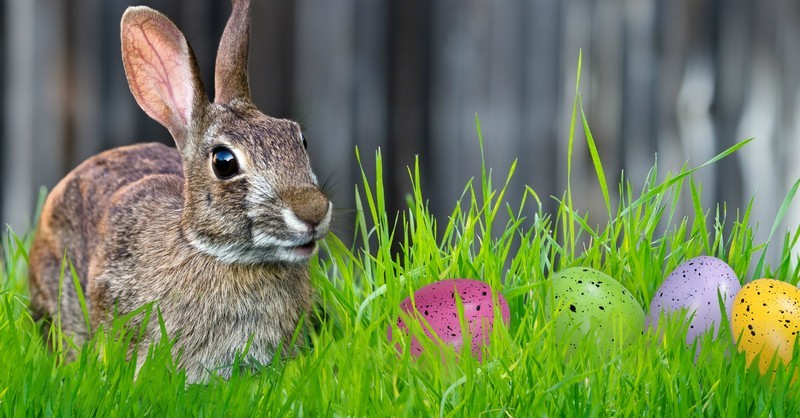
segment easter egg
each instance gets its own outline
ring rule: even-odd
[[[607,349],[623,346],[642,333],[645,317],[643,309],[630,292],[616,280],[602,272],[586,267],[572,267],[557,273],[552,279],[552,308],[548,309],[553,321],[553,326],[557,340],[569,344],[568,352],[572,352],[587,343],[596,344]],[[600,341],[589,341],[584,337],[594,328]]]
[[[480,281],[469,279],[448,279],[429,284],[415,291],[413,303],[411,297],[405,299],[401,304],[401,308],[411,320],[419,321],[427,337],[436,342],[432,332],[445,344],[452,346],[459,353],[465,351],[462,329],[459,319],[456,297],[460,298],[463,308],[464,320],[470,333],[467,339],[470,343],[469,351],[478,359],[482,357],[481,348],[489,344],[489,337],[492,332],[495,312],[494,295],[499,305],[499,310],[503,321],[507,326],[510,321],[510,313],[508,305],[504,297],[491,289],[489,285]],[[410,353],[416,357],[422,353],[423,347],[414,335],[410,342]],[[403,318],[398,318],[397,327],[405,333],[409,333],[409,327]],[[388,339],[392,342],[392,327],[388,327]],[[403,350],[399,345],[397,350]]]
[[[692,344],[698,336],[714,327],[718,330],[721,323],[722,313],[719,306],[718,293],[722,296],[726,309],[726,315],[730,315],[733,304],[734,298],[741,288],[739,281],[731,267],[718,258],[706,256],[700,256],[688,260],[676,267],[666,278],[656,292],[651,302],[647,322],[653,328],[657,328],[659,317],[662,313],[669,314],[684,309],[687,317],[693,314],[686,337],[686,344]]]
[[[745,285],[735,298],[732,311],[731,325],[734,337],[737,341],[739,351],[744,351],[749,365],[760,352],[759,368],[762,373],[769,371],[769,363],[775,355],[785,364],[791,360],[796,337],[800,329],[800,289],[788,283],[772,279],[757,279]]]

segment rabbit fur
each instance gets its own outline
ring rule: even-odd
[[[249,344],[248,359],[261,364],[270,362],[278,345],[291,339],[302,316],[308,312],[313,295],[307,262],[330,229],[332,207],[312,170],[299,124],[263,115],[251,102],[247,69],[250,21],[250,0],[233,0],[232,12],[220,42],[215,71],[216,98],[209,103],[191,47],[174,24],[162,14],[146,7],[131,7],[121,17],[122,61],[131,90],[141,109],[169,130],[178,148],[149,143],[112,149],[90,158],[67,175],[47,196],[30,255],[31,312],[47,324],[58,316],[63,331],[80,346],[100,325],[109,326],[114,315],[125,315],[153,301],[171,338],[178,337],[174,349],[190,383],[207,380],[211,372],[227,378],[235,358]],[[59,283],[65,253],[73,264],[87,301],[91,325],[88,329],[71,279]],[[158,320],[150,320],[142,337],[132,343],[131,349],[140,348],[137,373],[147,347],[162,338]],[[235,159],[236,174],[228,178],[218,176],[218,156]],[[145,316],[137,315],[126,325],[136,334]]]

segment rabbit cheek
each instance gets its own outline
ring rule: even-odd
[[[241,180],[228,181],[224,184],[205,176],[189,176],[187,180],[187,186],[184,191],[188,197],[185,201],[181,221],[181,228],[187,240],[195,249],[204,254],[214,257],[226,263],[235,263],[242,262],[243,252],[249,245],[250,231],[250,224],[247,216],[243,214],[246,210],[246,205],[239,196],[247,187],[247,183]]]

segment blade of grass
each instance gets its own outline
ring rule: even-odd
[[[789,207],[793,200],[800,184],[800,180],[797,180],[785,197],[779,209],[763,249],[752,278],[754,280],[760,278],[761,276],[768,247],[777,229],[783,220],[787,212]]]
[[[579,94],[578,98],[580,109],[582,123],[589,150],[603,197],[609,219],[612,219],[611,204],[603,166],[592,134],[588,124],[588,121],[584,112],[581,96]]]

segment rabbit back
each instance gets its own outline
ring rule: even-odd
[[[46,199],[30,254],[30,302],[34,319],[44,318],[46,323],[59,313],[59,288],[62,289],[60,300],[60,318],[63,330],[77,338],[86,338],[88,332],[68,264],[63,263],[65,254],[74,268],[90,309],[93,301],[88,297],[90,267],[104,236],[109,205],[120,191],[150,176],[168,176],[183,181],[183,176],[180,156],[176,150],[157,143],[148,143],[113,149],[91,157],[72,171],[55,186]]]

